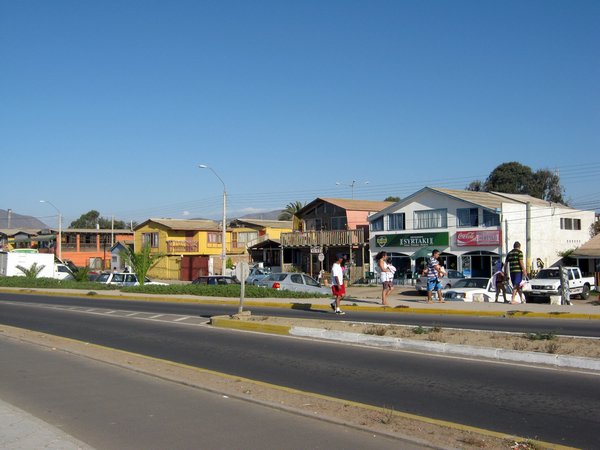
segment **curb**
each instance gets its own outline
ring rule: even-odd
[[[581,369],[595,371],[600,371],[600,359],[543,353],[512,350],[424,341],[387,337],[378,337],[364,334],[304,327],[290,326],[251,322],[221,316],[212,318],[210,322],[212,326],[255,332],[259,332],[310,338],[337,342],[420,352],[431,352],[449,355],[476,357],[500,361],[519,362],[533,364],[540,364],[562,368]]]

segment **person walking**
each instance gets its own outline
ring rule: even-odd
[[[441,265],[438,259],[440,254],[439,250],[433,250],[432,254],[427,263],[427,296],[428,298],[427,303],[433,303],[432,296],[433,298],[433,291],[437,291],[438,302],[444,304],[442,288],[441,279],[446,273],[445,269]]]
[[[493,277],[493,284],[495,287],[495,302],[498,302],[500,292],[501,290],[503,295],[504,303],[508,303],[506,295],[506,278],[505,274],[503,270],[504,264],[501,262],[495,266],[497,270]]]
[[[511,304],[516,304],[515,298],[518,293],[521,304],[522,303],[526,303],[522,290],[522,283],[527,276],[527,272],[523,258],[523,253],[521,250],[521,244],[517,241],[513,243],[513,248],[507,255],[505,263],[505,270],[509,270],[508,271],[513,289],[512,293]]]
[[[331,271],[332,281],[332,293],[335,298],[333,302],[331,303],[331,307],[336,314],[341,315],[345,314],[340,308],[340,303],[345,295],[344,275],[341,264],[344,258],[343,254],[339,253],[336,256],[336,260],[332,267]]]
[[[395,268],[392,270],[391,266],[387,263],[387,254],[385,251],[381,251],[375,256],[376,262],[376,266],[379,273],[382,284],[382,305],[388,306],[388,297],[393,288],[393,279]]]

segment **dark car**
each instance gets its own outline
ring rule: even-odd
[[[241,284],[234,277],[226,276],[214,275],[216,276],[201,276],[193,280],[191,284],[210,285],[222,285],[237,284]]]

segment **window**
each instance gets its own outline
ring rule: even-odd
[[[258,238],[258,232],[238,232],[237,234],[236,232],[237,242],[242,243],[247,243],[252,241]]]
[[[143,246],[148,245],[152,248],[158,248],[159,244],[159,234],[158,232],[154,232],[152,233],[143,233],[142,236],[142,244]]]
[[[221,243],[222,241],[221,237],[221,233],[210,232],[208,233],[207,234],[207,242],[210,244],[214,244]]]
[[[331,230],[346,230],[347,228],[347,219],[344,215],[339,217],[332,217],[331,220]]]
[[[442,228],[447,228],[447,209],[436,209],[437,210],[414,211],[414,229]]]
[[[370,225],[371,227],[371,231],[382,231],[383,229],[383,217],[384,216],[380,217],[371,221]]]
[[[388,229],[391,230],[405,230],[405,214],[403,213],[398,213],[394,214],[389,214],[388,217]]]
[[[478,216],[478,208],[462,208],[457,210],[457,227],[476,227],[479,225]]]
[[[581,220],[579,219],[567,218],[561,218],[560,221],[560,227],[561,229],[570,230],[581,230]]]
[[[295,284],[304,284],[301,274],[292,274],[290,277],[291,282]]]
[[[497,213],[487,210],[483,209],[483,225],[486,227],[490,227],[499,226],[500,224],[500,217]]]

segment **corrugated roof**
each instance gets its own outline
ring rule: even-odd
[[[513,200],[509,198],[505,198],[496,194],[496,193],[476,191],[460,190],[441,188],[429,188],[435,191],[451,196],[455,198],[494,210],[501,207],[502,203],[520,203],[520,201]]]
[[[194,220],[172,219],[162,219],[150,219],[139,225],[136,229],[149,222],[153,222],[164,226],[172,230],[205,231],[216,231],[220,230],[220,225],[218,222],[210,220]]]
[[[555,206],[559,205],[567,207],[558,203],[554,203],[528,195],[522,194],[512,194],[497,192],[492,192],[495,194],[505,198],[511,199],[517,202],[526,203],[530,203],[534,205],[543,206],[550,206],[554,205]]]
[[[304,210],[308,206],[320,201],[326,202],[337,206],[343,209],[353,211],[360,211],[377,212],[395,203],[394,202],[384,201],[361,200],[329,198],[318,198],[301,209]]]
[[[576,249],[570,256],[579,257],[593,257],[600,258],[600,234],[598,234],[585,243],[581,246]]]
[[[255,225],[260,227],[281,228],[287,228],[292,229],[292,221],[272,220],[268,220],[248,218],[249,219],[236,219],[232,220],[232,223],[248,224]]]

